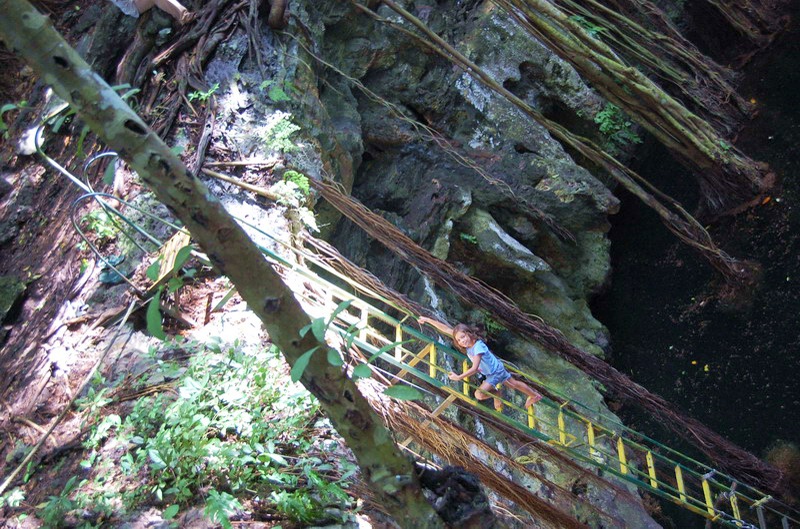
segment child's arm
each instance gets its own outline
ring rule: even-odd
[[[457,381],[463,380],[463,379],[473,375],[479,371],[481,360],[483,355],[479,354],[472,357],[472,366],[463,373],[459,375],[453,372],[448,373],[448,377],[450,380]]]
[[[418,319],[420,325],[428,324],[432,326],[441,332],[452,337],[453,333],[453,329],[445,324],[427,317],[423,316]]]

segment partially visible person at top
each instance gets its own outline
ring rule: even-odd
[[[473,375],[479,371],[486,377],[474,394],[479,401],[494,397],[494,408],[499,411],[502,409],[502,403],[496,395],[503,384],[517,390],[528,396],[524,405],[525,409],[539,401],[543,396],[520,380],[511,375],[500,360],[491,352],[486,344],[477,334],[475,330],[464,324],[459,324],[452,328],[442,323],[423,316],[418,319],[420,325],[428,324],[445,334],[452,336],[455,346],[467,355],[472,363],[471,367],[461,374],[450,372],[447,377],[454,381],[459,381]]]

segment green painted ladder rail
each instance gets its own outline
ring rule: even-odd
[[[447,395],[445,402],[434,412],[437,416],[450,404],[460,401],[529,436],[556,447],[577,461],[611,474],[643,491],[668,500],[694,513],[726,526],[743,528],[800,527],[800,517],[797,512],[779,501],[733,478],[629,428],[550,388],[538,380],[510,365],[505,366],[513,373],[559,399],[544,398],[526,410],[505,399],[503,404],[512,411],[510,416],[483,405],[472,397],[477,386],[468,381],[451,382],[446,373],[466,366],[466,356],[405,324],[408,319],[414,317],[390,301],[351,280],[312,255],[295,249],[276,239],[281,244],[302,256],[303,265],[292,262],[264,248],[265,253],[288,271],[298,274],[306,284],[314,284],[316,294],[296,290],[296,295],[304,305],[316,305],[321,313],[331,314],[341,302],[349,301],[350,305],[338,315],[332,325],[343,335],[354,329],[353,344],[370,356],[376,355],[382,347],[389,349],[377,356],[385,366],[395,369],[388,376],[398,382],[425,383]],[[324,278],[309,268],[308,263],[352,288],[352,293]],[[376,305],[387,306],[405,315],[401,320],[389,315]],[[525,464],[524,456],[517,461]]]

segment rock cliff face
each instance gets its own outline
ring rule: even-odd
[[[306,36],[307,48],[295,48],[314,70],[297,67],[296,85],[309,88],[297,114],[306,133],[321,147],[318,166],[328,169],[357,199],[395,224],[420,245],[508,295],[524,310],[538,315],[580,347],[600,356],[608,343],[606,330],[591,314],[586,300],[609,279],[608,215],[617,212],[618,201],[604,184],[580,165],[540,126],[437,54],[399,32],[355,12],[346,2],[296,2],[292,6]],[[406,1],[405,6],[502,84],[547,115],[604,143],[591,118],[606,103],[568,66],[486,2],[452,0],[428,5]],[[380,277],[385,283],[431,307],[448,320],[491,324],[491,315],[463,306],[351,223],[319,205],[318,216],[324,232],[347,257]],[[600,413],[611,415],[587,376],[537,347],[500,331],[492,344],[504,356]],[[588,497],[638,528],[654,525],[640,505],[612,506],[612,499],[591,488]],[[581,479],[540,462],[542,471],[567,489]],[[574,235],[574,241],[557,237],[535,211],[541,211]],[[478,422],[473,428],[502,449],[512,453],[517,448],[493,435]],[[321,67],[308,54],[308,48],[341,71]],[[398,19],[385,5],[377,10],[380,17]],[[453,412],[451,419],[469,423],[474,419]],[[438,136],[437,141],[413,122],[421,122]],[[587,513],[575,513],[583,520],[600,524]]]
[[[459,263],[464,270],[509,294],[525,310],[539,315],[581,347],[600,355],[607,342],[604,330],[587,309],[586,298],[606,281],[608,273],[607,215],[615,212],[619,202],[605,186],[578,164],[537,123],[420,44],[393,29],[347,11],[327,11],[322,39],[327,58],[393,106],[395,113],[360,91],[349,90],[348,97],[327,98],[326,108],[338,114],[358,117],[331,121],[344,128],[354,159],[353,194],[373,210],[379,211],[437,256]],[[577,123],[603,105],[601,98],[568,66],[487,3],[447,2],[433,6],[416,5],[416,14],[498,80],[541,111]],[[417,273],[400,264],[377,243],[370,243],[349,223],[341,222],[332,239],[346,254],[398,289],[414,293],[424,303],[434,305],[447,294],[432,290]],[[419,120],[445,138],[450,149],[480,168],[480,172],[459,162],[442,147],[409,125],[408,119]],[[575,241],[561,241],[530,209],[538,208],[575,235]],[[456,320],[470,317],[452,306],[452,300],[444,311]],[[384,6],[377,12],[390,19],[393,13]],[[335,76],[330,85],[342,84]],[[357,125],[361,135],[351,134]]]

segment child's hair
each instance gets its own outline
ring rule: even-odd
[[[471,339],[475,341],[484,339],[477,327],[459,323],[453,329],[453,339],[456,333],[461,332],[466,333]],[[466,348],[463,347],[457,344],[454,339],[453,343],[455,347],[463,353],[466,352]]]

